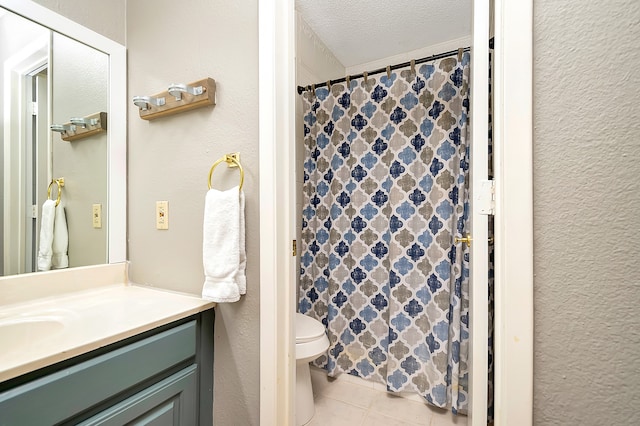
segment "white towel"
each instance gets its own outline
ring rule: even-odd
[[[238,186],[226,191],[211,189],[206,193],[203,228],[203,263],[205,275],[205,280],[202,291],[202,298],[218,302],[234,302],[240,299],[240,289],[236,280],[240,265],[240,197]]]
[[[238,286],[240,294],[242,295],[246,294],[246,260],[247,262],[245,243],[245,198],[244,193],[240,190],[239,199],[239,266],[236,275],[236,282]]]
[[[68,232],[65,212],[63,204],[59,204],[55,209],[55,213],[52,250],[53,254],[51,259],[52,267],[55,269],[67,268],[69,265],[67,252],[68,250]]]
[[[38,270],[43,271],[50,270],[52,265],[52,246],[54,234],[55,205],[56,201],[47,199],[42,205],[41,224],[38,258]]]

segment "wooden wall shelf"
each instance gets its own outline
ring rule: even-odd
[[[61,139],[68,142],[74,141],[107,131],[107,112],[99,112],[83,117],[86,121],[87,124],[83,125],[75,124],[71,122],[65,123],[64,126],[74,126],[74,130],[68,131],[61,132]]]
[[[149,103],[147,109],[139,109],[139,117],[146,120],[153,120],[158,118],[183,112],[198,108],[215,105],[215,100],[216,82],[211,78],[207,78],[190,83],[187,86],[195,87],[202,86],[203,90],[202,94],[198,94],[182,93],[181,99],[177,100],[175,96],[171,95],[168,91],[161,92],[150,96],[157,99],[162,98],[166,99],[164,105],[157,106]]]

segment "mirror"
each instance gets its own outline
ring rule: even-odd
[[[56,222],[53,247],[55,252],[56,242],[68,240],[67,255],[61,263],[54,253],[52,269],[121,262],[125,260],[126,217],[125,79],[125,48],[39,5],[11,0],[0,0],[0,84],[3,101],[0,107],[1,138],[0,163],[2,167],[0,188],[2,203],[0,207],[0,232],[4,241],[0,251],[0,276],[50,269],[38,254],[44,217],[43,204],[48,198],[54,200],[60,195],[56,217],[63,208],[66,227]],[[68,125],[72,118],[82,118],[98,112],[107,112],[107,131],[69,142],[62,139],[69,134],[51,131],[51,125]],[[64,186],[51,182],[64,177]],[[77,126],[87,125],[75,120]]]

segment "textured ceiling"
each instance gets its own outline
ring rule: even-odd
[[[296,0],[296,9],[311,28],[345,67],[365,63],[470,35],[471,31],[471,0]]]

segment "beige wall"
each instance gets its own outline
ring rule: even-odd
[[[107,1],[101,0],[32,0],[78,23],[119,43],[124,45],[126,40],[125,33],[125,25],[126,21],[125,12],[125,8],[126,0],[111,0]]]
[[[535,302],[534,419],[536,425],[640,425],[640,273],[635,235],[640,227],[640,111],[637,95],[640,91],[640,54],[638,48],[640,37],[640,4],[635,0],[596,2],[539,0],[534,3],[534,233]]]
[[[165,90],[170,83],[186,83],[209,77],[217,81],[217,105],[151,121],[142,120],[132,103],[129,108],[128,139],[128,221],[130,277],[134,282],[200,295],[204,279],[202,260],[202,225],[208,173],[212,163],[225,153],[239,151],[245,172],[247,263],[247,294],[237,303],[219,305],[216,309],[215,338],[215,385],[214,416],[216,425],[257,425],[259,421],[259,251],[258,88],[258,25],[256,0],[190,0],[179,4],[171,0],[134,0],[127,3],[128,92],[130,96],[154,94]],[[238,185],[238,170],[219,166],[213,176],[214,188],[223,189]],[[155,230],[155,204],[156,200],[169,200],[169,230]]]

